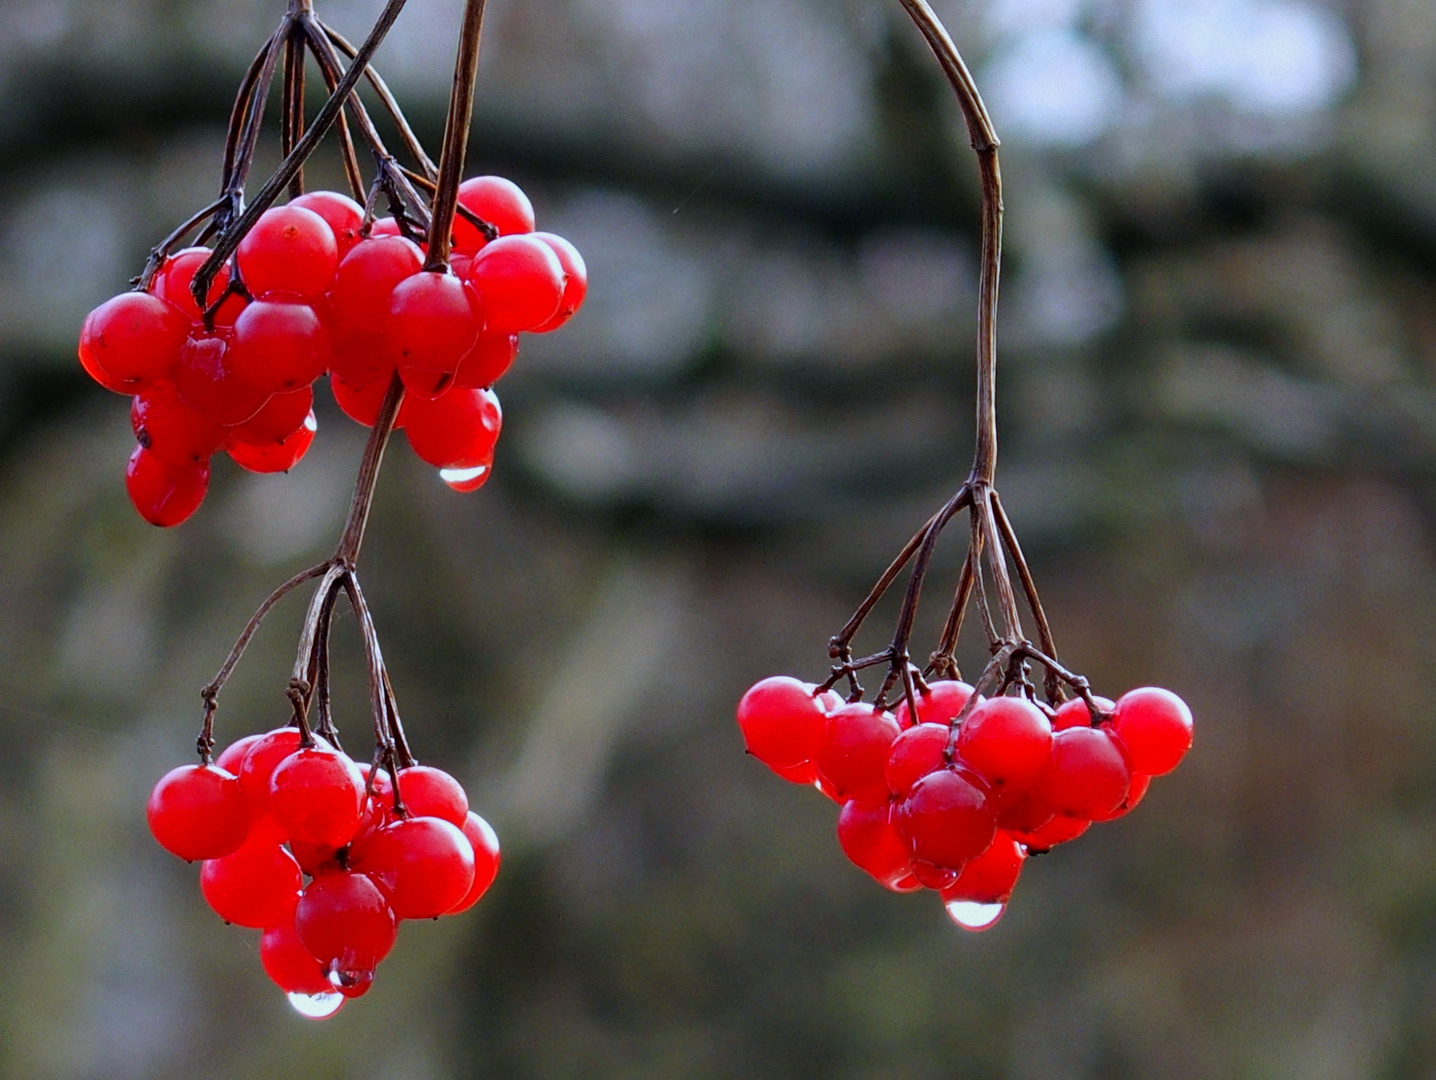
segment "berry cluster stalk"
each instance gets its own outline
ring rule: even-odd
[[[357,50],[315,17],[309,0],[292,0],[284,17],[245,75],[232,113],[225,155],[222,196],[174,232],[154,250],[141,280],[142,288],[165,257],[190,232],[208,220],[200,239],[218,235],[213,253],[194,279],[194,296],[203,308],[215,274],[229,261],[232,281],[224,292],[244,290],[232,255],[250,228],[286,187],[292,196],[302,193],[303,163],[337,122],[346,171],[357,198],[366,198],[365,228],[372,220],[377,195],[384,193],[402,228],[420,227],[428,242],[427,270],[446,270],[455,214],[460,212],[492,239],[497,230],[458,206],[457,193],[462,176],[476,77],[485,0],[467,0],[439,166],[425,154],[386,85],[368,62],[406,0],[390,0],[365,42]],[[214,717],[221,692],[267,613],[286,595],[309,580],[319,578],[300,637],[295,664],[286,690],[303,746],[313,746],[316,734],[338,748],[339,738],[330,709],[328,644],[334,609],[342,590],[359,622],[368,667],[375,743],[374,766],[386,765],[392,777],[413,762],[376,631],[355,570],[382,463],[404,396],[403,383],[395,372],[366,444],[345,526],[333,556],[279,585],[251,617],[213,680],[201,690],[205,715],[196,746],[203,764],[212,761]],[[283,163],[248,207],[244,206],[244,182],[253,159],[264,102],[282,52],[285,66],[281,111]],[[366,75],[420,169],[416,172],[400,167],[387,150],[354,89]],[[303,108],[305,50],[315,57],[331,94],[306,131]],[[344,112],[346,106],[375,161],[376,175],[367,197]],[[415,184],[433,194],[431,207],[415,192]],[[404,805],[396,781],[394,795],[396,810]],[[340,53],[351,60],[341,75]],[[317,714],[313,728],[308,717],[312,706]],[[213,313],[224,295],[205,308]]]
[[[978,302],[976,421],[975,451],[969,475],[957,493],[923,525],[896,557],[845,626],[829,641],[829,655],[836,662],[824,690],[846,678],[851,702],[863,699],[857,671],[886,663],[888,670],[875,702],[881,709],[897,686],[915,716],[915,694],[926,689],[926,677],[959,678],[955,652],[967,608],[975,599],[992,657],[978,682],[979,689],[1000,694],[1018,685],[1029,698],[1037,698],[1027,673],[1030,660],[1045,668],[1044,690],[1048,706],[1060,703],[1068,686],[1087,702],[1095,720],[1099,711],[1084,678],[1061,666],[1036,585],[995,486],[997,452],[996,381],[997,355],[996,320],[1000,275],[1003,208],[998,139],[975,82],[946,29],[925,0],[899,0],[931,48],[958,99],[978,163],[981,188],[981,271]],[[953,602],[938,644],[921,670],[912,662],[909,647],[922,587],[939,537],[950,521],[963,509],[970,515],[969,543]],[[850,643],[874,607],[908,565],[912,565],[894,636],[885,650],[855,659]],[[1038,644],[1033,645],[1024,632],[1012,575],[1014,570],[1037,630]],[[990,579],[1000,623],[995,621],[987,593]],[[974,695],[962,718],[978,701]]]

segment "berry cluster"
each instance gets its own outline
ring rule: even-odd
[[[953,920],[968,930],[984,930],[1000,919],[1026,859],[1083,834],[1091,824],[1123,816],[1144,798],[1152,777],[1173,771],[1193,742],[1189,708],[1172,692],[1156,688],[1135,689],[1117,700],[1073,698],[1053,710],[1023,696],[976,697],[971,686],[958,680],[933,681],[914,697],[916,718],[905,700],[890,712],[782,675],[754,684],[738,704],[737,717],[748,751],[789,782],[812,785],[842,805],[837,827],[839,845],[851,861],[893,892],[937,889]]]
[[[312,383],[328,370],[339,407],[360,423],[373,426],[396,371],[408,393],[394,427],[404,427],[413,450],[455,490],[473,491],[487,480],[501,423],[500,405],[490,386],[513,364],[520,332],[547,332],[560,326],[577,310],[586,292],[586,267],[575,247],[556,235],[536,232],[532,206],[521,189],[501,177],[483,176],[462,183],[449,269],[425,269],[425,247],[404,236],[394,218],[366,222],[365,210],[346,196],[321,190],[265,211],[211,284],[204,309],[196,302],[191,283],[211,252],[201,246],[166,256],[142,288],[113,297],[90,313],[80,334],[79,358],[86,371],[105,388],[134,396],[131,414],[138,445],[127,468],[127,490],[140,515],[157,526],[179,525],[197,509],[207,492],[212,454],[222,449],[239,465],[254,472],[287,471],[303,457],[316,436]]]
[[[300,1012],[317,1019],[335,1014],[347,998],[361,996],[371,987],[375,969],[395,943],[398,921],[461,913],[477,903],[494,879],[501,861],[497,837],[484,819],[470,811],[464,789],[452,776],[436,768],[414,765],[390,773],[358,764],[318,736],[306,747],[299,728],[287,727],[238,739],[211,764],[181,766],[166,774],[154,788],[146,810],[151,831],[162,846],[187,861],[202,860],[200,887],[205,900],[226,922],[263,930],[258,952],[264,969]]]

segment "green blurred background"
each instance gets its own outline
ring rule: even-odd
[[[191,752],[202,686],[267,589],[333,545],[363,439],[321,390],[319,440],[290,476],[256,478],[218,460],[209,500],[186,526],[164,533],[141,523],[124,496],[128,403],[86,383],[72,355],[82,315],[138,271],[148,246],[212,194],[232,87],[279,12],[274,0],[0,0],[0,1074],[7,1078],[1012,1078],[1395,1078],[1436,1076],[1436,624],[1436,4],[1415,0],[952,0],[935,3],[978,75],[1005,143],[1009,257],[1002,301],[1001,488],[1035,567],[1065,659],[1109,694],[1153,682],[1181,692],[1197,713],[1196,750],[1134,813],[1029,866],[1005,921],[982,936],[958,931],[932,896],[889,896],[844,860],[833,837],[834,807],[745,759],[730,710],[747,684],[775,671],[820,679],[828,640],[900,544],[965,474],[970,444],[976,185],[958,114],[930,58],[892,0],[491,0],[470,171],[508,174],[589,260],[590,302],[565,330],[528,343],[501,389],[507,419],[494,481],[476,495],[454,495],[397,440],[381,484],[362,571],[417,753],[459,775],[506,845],[500,879],[472,914],[406,927],[371,994],[323,1025],[300,1020],[258,968],[255,932],[222,927],[200,899],[194,873],[151,842],[141,812],[149,785]],[[378,58],[428,144],[438,145],[459,1],[413,0]],[[221,739],[279,724],[302,599],[274,614],[226,693]],[[345,618],[336,629],[340,726],[363,731],[366,699],[358,636]],[[918,650],[932,647],[961,552],[955,535],[932,577]],[[321,14],[357,39],[378,9],[375,0],[320,1]],[[341,181],[330,149],[309,174],[316,187]],[[889,604],[863,643],[883,644]]]

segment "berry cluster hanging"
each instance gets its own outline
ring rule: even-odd
[[[485,2],[467,0],[440,160],[432,163],[370,60],[406,1],[391,0],[358,49],[318,19],[309,0],[292,1],[242,81],[229,124],[219,197],[157,244],[132,290],[104,303],[85,320],[78,351],[83,368],[106,388],[133,396],[132,421],[139,445],[130,460],[126,486],[139,513],[155,525],[176,526],[198,509],[208,486],[210,457],[221,449],[247,470],[276,473],[294,466],[314,440],[313,383],[326,372],[342,411],[370,429],[345,527],[333,556],[282,583],[251,617],[213,681],[204,688],[198,764],[173,768],[152,790],[147,817],[156,839],[172,853],[200,865],[200,892],[226,922],[259,929],[262,967],[303,1015],[321,1019],[367,991],[403,920],[457,914],[476,904],[499,870],[499,841],[452,775],[416,762],[356,568],[387,441],[402,426],[414,451],[457,491],[475,490],[488,477],[502,417],[492,387],[515,360],[519,333],[554,331],[577,311],[588,285],[583,259],[562,237],[536,232],[533,207],[515,183],[488,175],[461,182]],[[214,758],[214,729],[220,694],[266,614],[290,591],[317,579],[287,685],[288,726],[240,739]],[[340,598],[347,599],[360,629],[368,672],[374,752],[360,764],[344,752],[331,706],[329,637]],[[269,89],[282,60],[281,165],[250,202],[245,195]],[[303,164],[329,130],[335,130],[352,194],[303,191]],[[411,167],[390,154],[355,88],[366,79],[404,143]],[[307,59],[315,60],[330,96],[306,127],[304,80]],[[366,187],[350,125],[373,157],[374,175]]]
[[[263,930],[258,955],[266,973],[305,1015],[321,1019],[370,989],[376,968],[396,942],[398,921],[456,915],[474,906],[495,878],[501,860],[497,838],[485,820],[471,811],[463,787],[445,771],[423,765],[402,766],[395,775],[353,761],[322,738],[287,727],[238,739],[211,764],[179,766],[158,781],[146,811],[153,835],[168,851],[187,860],[203,860],[198,883],[205,900],[226,923]]]
[[[1174,770],[1192,743],[1192,714],[1178,696],[1160,688],[1137,688],[1115,702],[1093,695],[1086,679],[1061,665],[1038,591],[996,489],[996,311],[1001,250],[1002,201],[997,138],[973,79],[942,24],[924,0],[900,0],[943,68],[959,100],[978,161],[982,190],[982,268],[978,307],[976,451],[970,473],[958,492],[909,540],[843,629],[828,642],[832,671],[820,686],[777,675],[754,684],[738,704],[737,718],[748,751],[786,780],[814,786],[842,805],[837,826],[839,844],[850,860],[892,891],[937,890],[954,921],[967,930],[987,929],[1002,916],[1028,855],[1040,854],[1132,809],[1146,794],[1151,778]],[[923,668],[912,662],[909,648],[921,591],[937,543],[946,525],[966,509],[969,519],[968,550],[940,641]],[[891,643],[877,654],[854,658],[851,642],[879,600],[909,565],[908,583]],[[969,605],[976,604],[991,658],[974,686],[962,681],[954,655]],[[887,674],[873,702],[867,702],[857,672],[884,664]],[[1012,578],[1014,570],[1036,627],[1038,642],[1027,639]],[[1033,663],[1045,670],[1041,693],[1030,678]]]

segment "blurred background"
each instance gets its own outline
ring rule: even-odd
[[[221,926],[184,867],[147,836],[141,807],[154,779],[191,755],[201,687],[267,590],[333,547],[363,439],[321,391],[319,440],[290,476],[251,477],[219,458],[206,506],[172,533],[145,526],[124,496],[128,403],[89,384],[73,358],[81,318],[140,270],[147,247],[213,195],[230,95],[280,10],[274,0],[0,0],[0,1074],[7,1078],[322,1077],[369,1078],[1400,1078],[1436,1076],[1436,157],[1436,4],[1405,0],[933,0],[978,76],[1003,139],[1009,232],[1001,316],[1001,488],[1034,566],[1065,659],[1109,695],[1154,682],[1185,695],[1197,715],[1196,750],[1132,815],[1030,864],[1005,920],[981,936],[957,930],[933,896],[890,896],[845,861],[833,837],[835,807],[744,757],[731,709],[746,685],[771,672],[822,678],[828,641],[902,542],[964,477],[970,456],[976,192],[961,119],[920,39],[891,0],[490,0],[470,171],[510,175],[589,260],[591,299],[564,331],[528,342],[500,391],[507,416],[494,481],[475,495],[455,495],[397,439],[381,483],[362,571],[418,755],[457,774],[504,839],[505,865],[489,897],[465,918],[406,926],[372,993],[323,1025],[301,1020],[259,970],[255,932]],[[377,58],[431,149],[438,145],[460,2],[412,0]],[[304,601],[274,613],[227,692],[218,722],[222,742],[285,720],[284,686]],[[367,724],[360,645],[351,619],[336,628],[340,726]],[[932,648],[961,554],[959,528],[934,569],[915,653]],[[320,0],[320,13],[357,40],[378,0]],[[331,146],[310,170],[311,186],[341,186]],[[860,644],[882,647],[895,610],[886,604]]]

